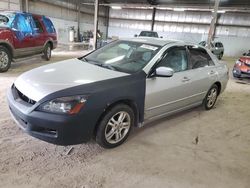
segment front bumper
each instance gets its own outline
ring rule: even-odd
[[[232,73],[233,71],[233,75],[237,77],[250,77],[250,67],[248,71],[242,71],[241,69],[237,68],[234,67]]]
[[[13,87],[8,92],[7,97],[9,105],[10,112],[15,121],[21,129],[30,135],[41,140],[51,143],[59,145],[68,145],[79,144],[87,141],[91,139],[98,117],[93,117],[95,113],[90,111],[85,111],[80,114],[76,115],[68,115],[54,114],[42,112],[34,110],[34,105],[26,105],[22,100],[20,103],[20,99],[15,98],[15,94],[13,94]]]

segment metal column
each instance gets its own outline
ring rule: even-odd
[[[80,40],[80,10],[81,6],[79,5],[81,5],[80,0],[78,0],[77,3],[76,7],[77,9],[77,42],[81,41]]]
[[[95,0],[95,5],[94,20],[94,34],[93,41],[94,39],[94,44],[93,48],[94,50],[97,49],[97,38],[98,24],[98,19],[99,5],[99,0]]]
[[[152,17],[151,30],[152,31],[154,31],[155,17],[156,12],[156,8],[153,8]]]
[[[25,0],[25,12],[29,12],[28,0]]]
[[[211,41],[213,40],[215,32],[217,19],[217,14],[219,6],[219,4],[220,0],[215,0],[214,12],[213,13],[212,20],[210,26],[208,36],[207,43],[209,50],[211,47]]]
[[[110,9],[107,5],[106,12],[106,41],[108,39],[109,25],[109,15]]]

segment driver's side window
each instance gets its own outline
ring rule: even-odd
[[[176,72],[179,72],[184,71],[188,69],[188,62],[186,50],[185,48],[175,48],[173,49],[172,49],[168,52],[167,53],[160,62],[157,66],[158,67],[168,67],[173,69],[175,73]]]

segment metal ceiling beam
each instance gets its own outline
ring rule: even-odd
[[[209,49],[211,48],[211,41],[213,40],[215,32],[217,20],[217,14],[219,6],[220,0],[215,0],[214,11],[212,16],[212,20],[210,26],[208,34],[207,44]]]
[[[97,39],[98,25],[98,19],[99,5],[99,0],[95,0],[95,5],[94,20],[94,39],[93,37],[94,43],[94,47],[93,45],[94,50],[97,49]]]

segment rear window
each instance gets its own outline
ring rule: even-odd
[[[158,38],[158,34],[155,32],[146,31],[142,31],[139,36],[152,37],[154,37]]]
[[[203,49],[198,47],[198,48],[194,46],[189,46],[190,59],[192,63],[192,69],[194,69],[202,67],[214,65],[214,64],[211,58],[205,49]]]
[[[43,17],[43,22],[45,26],[47,32],[50,33],[55,33],[56,32],[53,24],[50,19],[49,19],[45,17]]]

